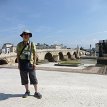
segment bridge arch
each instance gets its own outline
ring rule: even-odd
[[[15,59],[15,63],[18,63],[17,58]]]
[[[75,51],[73,54],[75,57],[76,59],[77,57],[77,53]]]
[[[8,63],[7,59],[0,59],[0,65],[7,64],[8,64]]]
[[[45,59],[46,59],[50,62],[54,62],[54,59],[51,53],[49,52],[45,54]]]
[[[59,52],[59,60],[63,60],[64,58],[64,56],[62,52]]]
[[[68,59],[71,59],[71,55],[69,51],[68,53],[67,51]]]

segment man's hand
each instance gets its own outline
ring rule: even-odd
[[[36,68],[36,64],[33,64],[33,70],[37,69]]]
[[[18,62],[18,69],[20,69],[20,66]]]

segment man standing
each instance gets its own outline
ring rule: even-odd
[[[25,98],[30,95],[29,87],[28,82],[28,77],[29,75],[30,83],[31,84],[35,85],[34,86],[35,91],[34,96],[35,97],[39,99],[43,98],[42,97],[42,95],[37,91],[37,87],[38,81],[37,81],[35,69],[36,65],[36,47],[34,43],[30,41],[30,37],[32,37],[32,33],[28,31],[23,31],[21,35],[20,35],[23,39],[23,41],[19,43],[18,42],[17,49],[17,55],[18,67],[20,71],[21,82],[23,86],[24,84],[26,91],[24,95],[21,97]]]

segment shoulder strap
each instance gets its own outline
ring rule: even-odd
[[[26,47],[28,45],[25,45],[21,51],[20,54],[21,55],[23,51]]]

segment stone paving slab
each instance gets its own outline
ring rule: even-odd
[[[105,75],[88,74],[72,73],[61,72],[57,72],[51,71],[53,72],[38,70],[37,71],[36,70],[39,83],[39,92],[42,93],[43,97],[43,98],[39,100],[33,97],[34,89],[33,91],[33,86],[30,86],[31,96],[27,97],[29,98],[24,99],[21,97],[24,92],[24,87],[20,85],[20,81],[19,70],[17,69],[11,69],[1,68],[0,71],[0,107],[107,107],[107,76]]]

